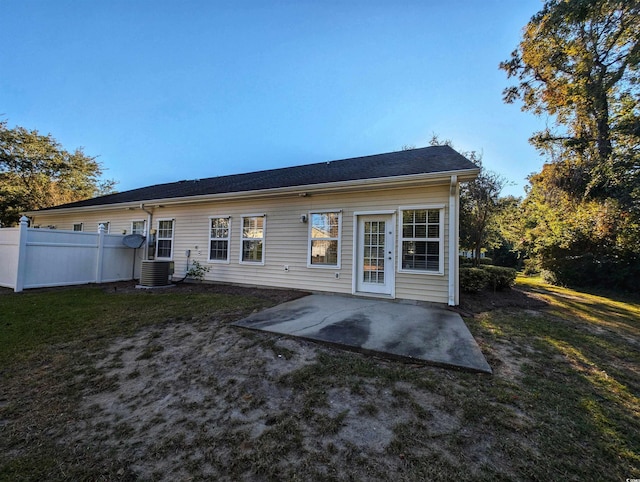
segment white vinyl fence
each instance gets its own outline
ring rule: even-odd
[[[16,292],[31,288],[97,283],[130,280],[135,277],[134,266],[138,261],[135,256],[134,250],[123,245],[123,235],[105,234],[103,226],[95,233],[28,228],[28,219],[23,217],[19,228],[0,228],[0,286],[11,288]]]

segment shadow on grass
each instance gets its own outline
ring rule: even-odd
[[[519,279],[519,287],[544,297],[550,305],[539,312],[524,313],[508,310],[486,313],[478,319],[483,331],[482,335],[501,343],[509,342],[519,346],[528,346],[533,355],[523,369],[524,376],[522,386],[538,421],[539,439],[546,451],[556,452],[556,457],[564,460],[563,464],[573,466],[587,479],[602,478],[619,478],[623,480],[640,469],[640,399],[636,394],[640,393],[640,351],[637,346],[640,335],[640,305],[637,300],[627,301],[622,297],[610,298],[594,293],[586,293],[544,284],[539,279]],[[560,463],[550,460],[548,468],[551,474],[562,470]]]

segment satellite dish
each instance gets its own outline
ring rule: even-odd
[[[140,248],[143,244],[145,240],[145,236],[138,234],[132,234],[124,237],[122,241],[124,245],[130,248],[136,248],[134,249]]]

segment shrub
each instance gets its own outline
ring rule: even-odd
[[[559,256],[555,258],[545,259],[542,264],[545,268],[542,272],[544,280],[552,284],[577,287],[592,287],[605,288],[635,292],[640,292],[637,281],[640,276],[640,258],[635,254],[619,257],[596,256],[588,253],[583,255],[573,256]]]
[[[200,281],[204,280],[205,274],[210,271],[210,266],[205,266],[200,263],[196,260],[194,260],[191,266],[186,273],[185,279],[187,277]]]
[[[524,260],[524,265],[523,270],[525,275],[529,276],[536,275],[540,273],[540,264],[539,260],[528,258]]]
[[[483,257],[485,258],[480,258],[480,265],[492,265],[493,263],[493,259],[489,257]]]
[[[544,282],[554,285],[558,285],[559,283],[557,278],[554,272],[544,269],[540,271],[540,273],[541,277]]]
[[[490,275],[485,269],[469,267],[465,267],[459,269],[460,281],[460,290],[471,293],[479,292],[486,287],[489,280]]]
[[[515,268],[517,269],[521,267],[522,262],[520,258],[520,253],[514,249],[511,245],[503,244],[498,247],[493,249],[490,253],[494,265]]]
[[[469,267],[473,265],[473,260],[472,258],[468,258],[464,256],[460,256],[459,259],[459,266],[462,267]]]
[[[506,289],[511,288],[515,282],[517,271],[512,268],[493,266],[482,266],[482,269],[488,274],[487,287],[492,289],[495,291],[500,291]]]

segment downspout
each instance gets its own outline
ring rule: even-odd
[[[455,306],[459,304],[459,284],[458,280],[459,266],[458,243],[459,245],[459,186],[456,175],[452,175],[450,182],[449,209],[449,229],[448,235],[449,239],[448,278],[448,306]]]
[[[149,246],[148,242],[152,227],[153,213],[152,211],[148,211],[142,202],[139,207],[142,210],[148,215],[147,219],[147,223],[145,237],[148,239],[145,243],[144,254],[144,259],[148,261]]]

